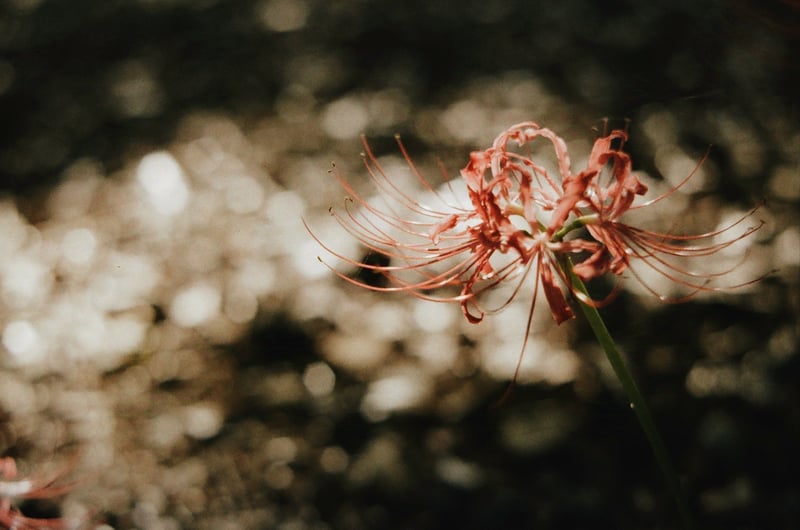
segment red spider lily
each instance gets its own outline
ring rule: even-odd
[[[25,516],[20,510],[14,507],[14,503],[21,500],[42,499],[57,497],[63,495],[73,488],[75,484],[57,484],[63,472],[44,480],[33,479],[29,478],[17,479],[17,467],[14,459],[6,456],[0,460],[0,514],[0,525],[11,530],[40,530],[44,529],[59,530],[76,527],[75,522],[64,518],[34,518]]]
[[[561,189],[560,184],[530,158],[509,149],[509,143],[515,142],[520,146],[542,137],[553,143],[561,174],[569,172],[569,161],[564,142],[552,132],[529,121],[513,127],[499,137],[490,149],[471,153],[469,164],[461,171],[471,205],[465,206],[446,200],[418,171],[398,138],[398,145],[411,170],[426,191],[441,205],[441,210],[425,206],[395,185],[384,171],[364,139],[365,166],[382,195],[384,205],[378,207],[363,197],[334,169],[334,174],[349,195],[343,214],[332,209],[331,213],[343,227],[371,252],[380,254],[389,259],[388,265],[359,262],[335,252],[320,242],[332,254],[348,264],[381,274],[388,280],[389,286],[376,286],[336,272],[342,278],[355,285],[382,292],[407,292],[423,299],[459,303],[466,318],[473,323],[480,322],[488,311],[498,311],[513,300],[531,273],[544,292],[554,318],[559,323],[574,317],[563,290],[570,286],[559,260],[564,253],[595,252],[600,248],[597,243],[582,240],[552,241],[538,219],[537,211],[555,209]],[[517,282],[511,294],[498,308],[485,309],[478,300],[478,295],[504,282]],[[446,287],[458,287],[458,294],[437,296],[432,293]]]
[[[398,137],[398,144],[408,166],[429,197],[441,206],[433,207],[402,190],[388,176],[363,138],[365,167],[381,193],[381,206],[362,197],[334,168],[333,172],[349,195],[343,213],[330,209],[340,225],[370,251],[387,259],[381,264],[362,262],[335,252],[315,237],[326,250],[345,263],[384,276],[389,284],[379,286],[336,272],[342,278],[355,285],[382,292],[406,292],[423,299],[459,303],[466,318],[473,323],[480,322],[488,311],[497,311],[510,304],[532,273],[534,289],[528,324],[528,334],[539,285],[542,289],[557,324],[574,317],[566,293],[596,307],[611,299],[616,291],[603,300],[593,300],[572,285],[565,271],[566,257],[572,254],[577,261],[572,270],[585,281],[611,272],[617,276],[630,269],[633,259],[651,268],[665,277],[696,292],[716,289],[709,282],[728,271],[700,275],[672,264],[674,258],[706,257],[731,245],[758,229],[760,224],[726,240],[702,245],[703,240],[717,239],[752,214],[721,230],[688,236],[665,234],[636,227],[620,220],[626,212],[661,201],[681,187],[694,172],[672,190],[642,205],[634,206],[635,197],[646,194],[647,188],[632,172],[631,157],[622,150],[628,133],[617,129],[595,141],[585,170],[573,175],[565,142],[550,130],[525,121],[500,134],[489,149],[472,152],[468,163],[460,172],[470,204],[447,199],[420,174]],[[553,145],[558,175],[550,175],[544,166],[518,150],[541,138]],[[509,297],[497,307],[486,310],[478,299],[480,294],[508,281],[516,283]],[[573,237],[572,230],[586,226],[592,239]],[[458,294],[440,296],[439,289],[456,287]],[[542,212],[551,212],[547,225],[542,220]]]
[[[762,222],[722,241],[717,240],[757,211],[757,207],[730,225],[718,230],[692,235],[678,235],[647,230],[623,222],[619,219],[626,212],[651,205],[664,199],[674,193],[694,175],[702,162],[679,184],[664,194],[638,206],[632,205],[636,196],[645,194],[648,188],[632,173],[630,156],[622,150],[628,134],[621,130],[616,130],[596,140],[586,169],[575,177],[564,180],[564,193],[557,206],[549,228],[552,233],[563,228],[563,222],[571,212],[577,214],[594,239],[603,244],[599,250],[573,267],[574,272],[584,280],[598,277],[610,272],[619,275],[629,269],[632,260],[642,263],[670,280],[691,290],[688,298],[698,292],[721,289],[711,285],[712,280],[729,272],[729,270],[707,273],[696,273],[675,264],[675,260],[710,256],[748,236],[761,227]],[[653,291],[642,281],[646,288],[664,301],[683,301],[687,296],[672,300]],[[610,164],[610,171],[603,171]]]

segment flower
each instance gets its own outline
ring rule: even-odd
[[[556,133],[533,122],[522,122],[500,134],[489,149],[472,152],[460,175],[468,202],[444,197],[417,169],[399,138],[397,144],[411,171],[427,194],[426,200],[417,199],[391,181],[363,137],[365,167],[380,193],[380,203],[361,196],[335,168],[331,170],[348,194],[343,213],[331,207],[330,214],[373,255],[383,256],[383,260],[355,260],[333,250],[311,233],[329,253],[345,263],[385,277],[386,285],[351,277],[329,266],[338,276],[355,285],[380,292],[406,292],[422,299],[459,303],[468,322],[479,323],[488,312],[497,312],[513,301],[530,277],[534,286],[528,324],[528,334],[540,285],[557,324],[574,317],[568,298],[569,294],[596,307],[611,299],[594,300],[572,285],[567,272],[569,266],[580,279],[588,280],[609,274],[622,276],[636,260],[669,279],[696,292],[719,289],[710,282],[726,272],[696,273],[672,263],[674,258],[706,257],[752,234],[760,224],[727,239],[718,240],[755,211],[726,228],[696,235],[676,235],[643,229],[621,220],[627,212],[659,202],[678,190],[692,175],[663,195],[637,206],[633,202],[649,190],[632,171],[631,156],[623,150],[628,132],[616,129],[595,140],[585,169],[573,174],[566,144]],[[539,139],[550,143],[555,157],[557,172],[551,173],[531,155],[530,145]],[[480,301],[480,294],[510,281],[514,285],[509,297],[497,307],[486,309]],[[456,288],[454,294],[441,294],[444,288]],[[455,187],[448,180],[447,189],[451,194]],[[439,206],[427,205],[431,199]]]
[[[553,210],[562,191],[559,183],[529,157],[512,150],[512,142],[521,147],[539,138],[547,139],[553,144],[561,173],[568,172],[569,164],[565,143],[551,131],[527,121],[511,128],[500,136],[488,150],[472,152],[469,161],[461,173],[470,205],[462,205],[447,199],[424,178],[413,163],[398,137],[398,145],[412,172],[428,194],[441,204],[441,209],[425,206],[395,185],[384,171],[364,138],[365,166],[376,187],[382,191],[383,209],[360,195],[334,168],[333,172],[349,196],[345,203],[344,214],[333,208],[330,214],[369,251],[388,258],[378,265],[371,260],[357,261],[336,252],[317,239],[329,253],[346,263],[385,276],[389,285],[374,285],[335,271],[340,277],[353,284],[380,292],[406,292],[423,299],[459,303],[466,318],[473,323],[481,322],[487,312],[500,310],[515,298],[526,279],[532,274],[544,293],[556,322],[560,323],[574,316],[564,292],[570,285],[558,259],[565,254],[600,250],[597,243],[577,239],[569,241],[553,241],[539,220],[541,210]],[[480,294],[505,282],[517,282],[506,302],[493,309],[484,308],[478,299]],[[432,293],[446,287],[457,287],[458,294],[436,296]],[[536,297],[534,292],[531,315]]]
[[[21,530],[56,529],[76,528],[76,522],[62,518],[34,518],[26,516],[13,504],[19,500],[42,499],[57,497],[67,493],[75,484],[56,484],[63,474],[60,473],[46,480],[41,480],[28,478],[18,479],[16,461],[12,458],[3,456],[0,460],[0,525],[8,529]]]
[[[700,234],[682,235],[649,230],[626,223],[620,219],[627,212],[650,206],[669,197],[693,177],[705,158],[701,160],[695,169],[676,186],[665,193],[637,206],[633,204],[636,197],[645,195],[648,189],[633,173],[630,156],[622,150],[628,134],[621,130],[616,130],[595,141],[586,169],[575,177],[564,180],[564,193],[549,228],[551,232],[568,229],[562,223],[570,213],[575,214],[594,239],[602,244],[600,249],[574,266],[573,271],[584,280],[596,278],[610,272],[618,276],[629,270],[653,294],[665,301],[683,301],[699,292],[721,290],[712,284],[714,279],[727,274],[729,270],[714,272],[694,272],[686,266],[679,266],[676,261],[707,257],[747,237],[760,228],[763,221],[732,236],[727,236],[730,230],[739,225],[755,213],[755,208],[726,227]],[[633,259],[673,282],[690,290],[689,295],[673,299],[652,290],[630,266]],[[750,283],[725,287],[733,289]]]

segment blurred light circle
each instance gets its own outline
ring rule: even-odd
[[[324,448],[320,456],[320,466],[325,472],[332,473],[339,473],[344,471],[347,467],[349,463],[349,455],[340,447],[334,446]]]
[[[217,288],[209,285],[194,285],[183,290],[176,295],[171,304],[169,314],[173,321],[181,327],[193,327],[209,321],[219,313],[221,302],[221,294]]]
[[[161,213],[167,215],[173,215],[181,212],[187,206],[189,195],[189,190],[186,184],[181,166],[169,152],[159,151],[144,156],[140,162],[136,171],[137,179],[147,195],[154,208]]]
[[[328,395],[334,390],[336,378],[335,374],[331,368],[324,362],[317,362],[307,366],[303,376],[303,383],[311,394],[316,397],[322,397]]]
[[[343,140],[354,138],[364,131],[369,121],[369,116],[368,111],[364,104],[352,97],[346,97],[330,103],[325,109],[322,118],[322,127],[326,133],[334,139]]]
[[[73,264],[86,264],[92,259],[97,245],[97,240],[94,234],[91,230],[84,228],[72,229],[64,235],[61,246],[64,257]]]
[[[303,0],[268,0],[259,3],[256,8],[257,14],[265,28],[273,31],[282,32],[294,31],[303,28],[306,24],[308,16],[308,6]]]
[[[38,340],[38,334],[35,328],[30,322],[22,320],[16,320],[7,324],[3,332],[2,338],[2,342],[4,346],[12,355],[20,360],[28,355],[34,348]]]

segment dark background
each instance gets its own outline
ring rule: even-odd
[[[704,1],[646,2],[629,1],[540,3],[463,1],[457,9],[442,2],[312,2],[307,26],[291,33],[265,32],[253,15],[255,1],[98,2],[79,0],[72,2],[46,1],[31,9],[13,8],[15,2],[6,2],[0,13],[0,44],[7,87],[1,97],[0,177],[6,190],[21,190],[54,179],[70,160],[91,155],[113,168],[133,142],[162,143],[171,138],[176,121],[193,109],[219,109],[239,117],[268,113],[278,92],[292,81],[291,58],[302,54],[333,56],[339,66],[322,84],[318,94],[323,100],[357,88],[400,87],[416,103],[444,102],[456,87],[485,75],[518,69],[532,71],[567,100],[584,103],[597,114],[575,118],[592,123],[601,118],[632,119],[643,106],[665,103],[678,107],[688,140],[707,147],[709,140],[691,117],[712,108],[731,108],[767,138],[777,134],[766,126],[773,111],[797,118],[798,33],[796,1]],[[128,119],[116,113],[108,85],[114,71],[130,59],[150,66],[163,93],[163,104],[149,116]]]
[[[798,151],[786,159],[787,145],[799,146],[800,9],[794,1],[509,1],[309,1],[309,20],[301,30],[285,33],[266,32],[253,17],[255,1],[158,1],[74,0],[0,3],[0,188],[23,201],[54,185],[70,162],[86,156],[100,161],[109,175],[145,148],[168,144],[180,120],[194,110],[215,110],[245,123],[273,113],[274,100],[293,79],[292,58],[322,55],[338,66],[319,83],[315,95],[321,103],[358,89],[400,88],[415,106],[446,104],[458,87],[511,69],[532,72],[554,93],[581,110],[575,125],[589,130],[605,117],[616,123],[635,119],[655,104],[677,116],[681,143],[702,154],[708,146],[721,178],[715,194],[745,208],[766,195],[767,176],[779,164],[798,165]],[[640,428],[618,392],[603,388],[588,398],[572,386],[520,386],[501,407],[493,407],[505,388],[502,383],[479,380],[480,404],[453,424],[427,413],[397,416],[374,424],[363,419],[352,404],[364,384],[339,373],[337,407],[329,408],[329,439],[353,455],[364,449],[368,440],[387,435],[402,448],[403,479],[392,477],[355,485],[307,470],[311,483],[300,491],[273,496],[251,491],[241,503],[251,507],[261,502],[277,505],[283,517],[307,522],[294,528],[621,528],[679,528],[678,521]],[[756,377],[767,390],[759,400],[737,393],[697,398],[686,392],[686,374],[707,348],[707,334],[736,326],[739,338],[721,363],[738,367],[763,350],[778,328],[794,330],[789,340],[797,347],[798,281],[792,272],[764,280],[758,292],[739,296],[735,304],[695,303],[644,311],[635,298],[623,296],[606,315],[611,330],[620,330],[625,351],[670,351],[672,362],[664,369],[656,357],[638,356],[632,362],[678,468],[685,476],[691,505],[702,529],[791,529],[800,526],[798,355],[761,362]],[[315,357],[315,326],[271,316],[261,321],[247,341],[230,347],[238,369],[261,366],[266,371],[303,366]],[[537,451],[518,453],[496,444],[498,428],[508,417],[534,415],[546,406],[569,418],[569,435]],[[229,431],[196,454],[217,454],[244,436],[237,428],[255,419],[302,435],[320,411],[310,406],[251,406],[243,401],[228,418]],[[133,117],[120,112],[110,89],[114,76],[132,60],[147,66],[160,90],[159,105]],[[719,112],[731,113],[754,130],[766,154],[762,166],[750,173],[736,172],[733,163],[735,144],[718,145],[709,117]],[[432,469],[431,433],[442,431],[455,441],[451,451],[481,467],[485,480],[476,488],[462,488],[439,481]],[[105,519],[123,529],[131,526],[127,513],[104,513]],[[648,170],[647,146],[632,142],[633,156]],[[267,344],[274,353],[267,360],[257,355]],[[768,309],[759,308],[758,297],[770,297]],[[554,428],[547,419],[535,423],[538,429]],[[591,341],[585,328],[578,343]]]

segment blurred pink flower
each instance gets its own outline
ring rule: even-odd
[[[59,473],[47,479],[17,478],[18,471],[15,460],[9,457],[2,457],[0,461],[0,525],[10,530],[28,530],[77,528],[78,526],[75,521],[64,518],[34,518],[25,516],[15,505],[19,501],[51,498],[63,495],[74,487],[74,483],[58,484],[64,473]]]

